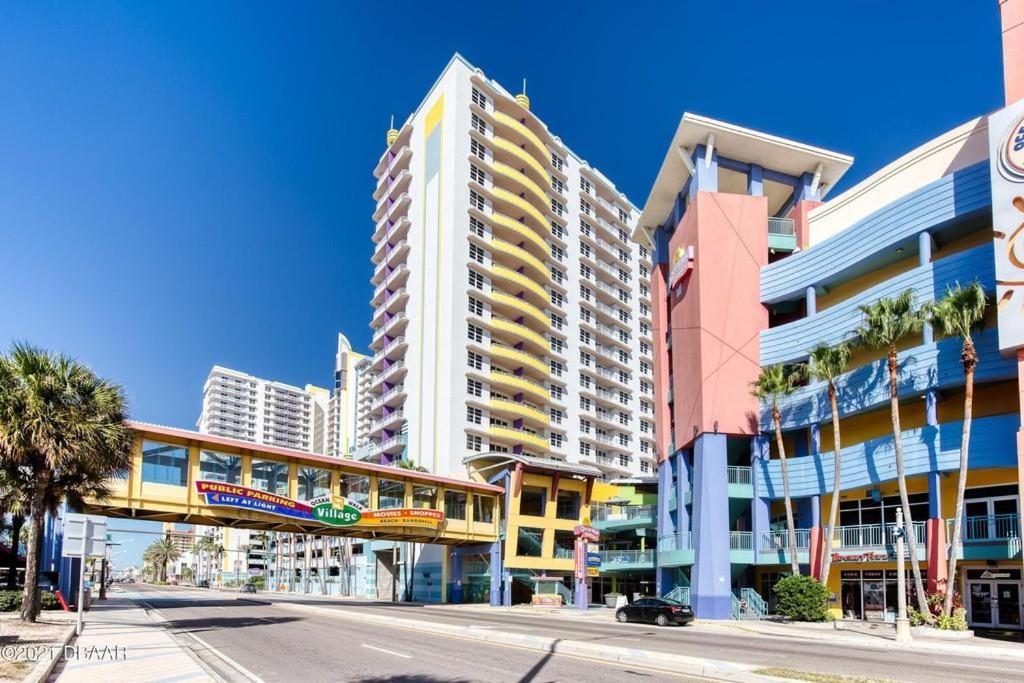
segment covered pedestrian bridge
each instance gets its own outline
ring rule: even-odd
[[[111,495],[103,500],[87,499],[85,512],[115,517],[288,532],[453,545],[494,543],[499,536],[502,487],[368,463],[324,456],[145,423],[131,423],[136,433],[130,469],[111,481]]]

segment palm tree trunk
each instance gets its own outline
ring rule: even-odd
[[[35,489],[32,496],[29,521],[29,535],[27,539],[25,581],[21,611],[21,621],[34,622],[38,619],[40,601],[38,584],[41,559],[41,546],[44,533],[45,516],[44,503],[50,475],[41,472],[37,478]],[[85,571],[84,565],[80,570]],[[78,600],[83,598],[79,595]]]
[[[11,538],[11,552],[8,565],[7,584],[8,589],[13,590],[17,588],[17,573],[21,531],[25,522],[24,516],[20,514],[12,515]]]
[[[898,354],[894,346],[890,346],[888,353],[888,365],[890,385],[890,406],[893,431],[897,477],[906,533],[915,588],[919,611],[930,620],[930,612],[925,595],[917,549],[917,542],[909,502],[906,482],[905,467],[900,424],[898,389]]]
[[[777,446],[779,452],[784,491],[784,502],[786,514],[789,551],[792,572],[794,576],[800,575],[799,565],[797,556],[796,537],[788,474],[788,468],[781,427],[781,415],[777,406],[773,406],[772,412]]]
[[[837,403],[837,392],[834,384],[830,383],[828,389],[832,418],[834,449],[834,470],[833,489],[822,563],[820,581],[823,585],[827,585],[831,566],[831,555],[838,514],[841,483],[841,443],[839,417]]]
[[[975,369],[977,364],[977,354],[972,339],[968,336],[964,339],[961,359],[965,372],[965,389],[964,410],[957,493],[954,516],[953,535],[949,546],[948,575],[943,603],[943,615],[947,616],[951,615],[953,594],[955,589],[955,576],[957,561],[957,549],[961,543],[965,489],[968,470],[970,434],[973,410],[973,390]]]

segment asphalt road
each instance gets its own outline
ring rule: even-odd
[[[608,645],[659,651],[731,662],[747,663],[765,667],[781,667],[806,671],[859,676],[888,680],[932,683],[936,681],[991,682],[1024,680],[1024,662],[997,659],[917,652],[899,652],[889,649],[844,644],[830,645],[821,641],[745,634],[739,630],[693,626],[660,628],[652,625],[615,623],[609,611],[608,619],[599,621],[560,618],[556,616],[522,616],[498,611],[487,613],[411,605],[315,599],[311,597],[277,596],[261,593],[258,597],[273,603],[290,602],[305,603],[347,611],[371,613],[460,625],[476,624],[483,627],[586,642],[600,642]],[[288,613],[283,605],[276,614]]]
[[[181,642],[190,644],[193,651],[228,681],[245,680],[204,648],[205,643],[268,683],[279,681],[295,682],[338,681],[432,683],[436,681],[492,681],[497,682],[564,681],[606,683],[703,680],[687,677],[677,677],[651,671],[457,638],[355,622],[293,610],[277,605],[247,600],[237,601],[232,595],[219,592],[152,587],[136,584],[128,593],[160,613]],[[192,634],[201,640],[200,644],[185,634]]]

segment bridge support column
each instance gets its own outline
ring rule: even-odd
[[[503,578],[502,555],[501,541],[495,541],[491,544],[490,555],[490,570],[491,574],[490,593],[490,598],[489,602],[490,606],[502,606],[502,588]]]
[[[926,590],[932,592],[946,589],[949,583],[947,546],[946,525],[941,512],[941,474],[933,471],[928,474],[929,490],[929,518],[926,524],[927,561],[928,559]],[[956,586],[948,586],[954,590]]]
[[[462,584],[463,576],[462,555],[459,549],[455,549],[451,555],[452,579],[452,603],[457,604],[461,604],[462,600],[463,589]]]
[[[693,446],[693,473],[692,535],[695,559],[692,571],[692,592],[691,601],[696,617],[706,619],[729,619],[731,615],[731,577],[728,490],[728,478],[727,437],[723,434],[704,433],[697,437]]]

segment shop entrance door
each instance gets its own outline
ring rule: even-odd
[[[1007,628],[1020,629],[1022,625],[1021,587],[1019,582],[971,581],[968,585],[970,625],[974,627]]]

